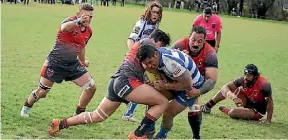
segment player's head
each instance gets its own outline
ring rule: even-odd
[[[150,3],[149,4],[145,11],[144,15],[141,16],[141,18],[147,21],[150,21],[154,23],[159,23],[161,22],[163,9],[161,4],[157,1],[154,1]]]
[[[197,27],[193,27],[190,34],[189,39],[189,46],[191,55],[197,55],[203,48],[205,44],[206,34],[206,29],[201,26],[195,26]]]
[[[151,34],[150,38],[153,39],[156,47],[166,47],[168,45],[170,45],[171,38],[170,40],[170,35],[159,29],[157,29]]]
[[[260,73],[258,72],[258,68],[253,64],[249,64],[245,66],[244,71],[244,80],[245,84],[249,86],[250,85],[254,84],[258,77],[259,77]]]
[[[159,59],[160,55],[158,51],[155,46],[154,46],[147,44],[143,44],[145,45],[141,45],[137,53],[137,59],[145,66],[146,70],[157,70],[159,65]]]
[[[206,7],[203,11],[203,16],[206,22],[207,22],[211,19],[212,15],[212,9],[210,7]]]
[[[92,5],[88,3],[83,3],[79,5],[79,9],[76,14],[76,15],[79,19],[83,14],[87,14],[89,16],[89,20],[87,24],[86,22],[86,26],[89,25],[93,17],[93,13],[94,9]]]

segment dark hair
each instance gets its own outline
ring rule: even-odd
[[[257,77],[261,74],[258,72],[258,69],[256,65],[252,64],[247,64],[244,69],[244,74],[250,73],[251,74],[256,77]]]
[[[204,34],[204,38],[206,38],[206,29],[204,27],[200,26],[196,26],[196,28],[194,25],[191,31],[190,35],[194,32],[202,34]]]
[[[157,51],[156,47],[149,44],[143,44],[143,46],[142,44],[138,50],[137,55],[138,56],[136,56],[139,61],[142,62],[147,58],[149,58],[153,57],[156,51]]]
[[[163,9],[161,4],[157,1],[152,1],[154,2],[149,3],[148,7],[145,9],[145,12],[142,16],[141,14],[141,19],[146,20],[146,21],[150,20],[151,14],[151,12],[154,6],[155,8],[155,6],[158,7],[160,10],[160,16],[158,21],[156,22],[159,24],[161,22]]]
[[[79,5],[79,8],[80,10],[93,11],[94,9],[92,5],[88,3],[83,3]]]
[[[150,38],[154,39],[155,42],[161,41],[163,44],[162,44],[163,46],[170,45],[170,41],[171,41],[170,35],[159,29],[155,29],[152,33],[150,37]]]
[[[212,15],[212,11],[211,7],[206,7],[203,11],[204,14],[208,14]]]

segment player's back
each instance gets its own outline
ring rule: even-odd
[[[168,70],[171,69],[168,65],[175,65],[175,63],[179,64],[185,68],[187,70],[188,70],[192,78],[193,82],[193,84],[202,84],[204,80],[203,76],[200,73],[197,67],[197,66],[190,56],[189,56],[183,52],[175,49],[166,48],[162,47],[164,48],[158,48],[158,50],[160,53],[160,68],[163,69],[164,72],[168,74],[167,76],[168,76],[171,78],[173,74]],[[176,66],[175,68],[177,68]],[[173,66],[172,67],[173,69]],[[177,73],[177,70],[176,71]]]

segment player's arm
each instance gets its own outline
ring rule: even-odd
[[[167,90],[173,90],[177,91],[190,90],[192,89],[192,83],[193,85],[192,79],[190,73],[184,66],[177,62],[173,60],[168,60],[170,61],[166,61],[166,68],[167,68],[169,72],[173,74],[174,82],[166,83],[165,82],[164,88]]]
[[[272,97],[272,92],[271,85],[268,83],[266,83],[261,86],[260,91],[264,94],[265,98],[265,99],[267,102],[267,117],[266,121],[270,122],[272,121],[272,117],[273,113],[274,105]]]
[[[192,27],[192,28],[198,26],[199,26],[200,17],[203,15],[198,15],[200,16],[197,16],[193,22]]]
[[[215,52],[214,51],[210,53],[206,56],[205,61],[205,63],[204,61],[206,67],[205,68],[205,79],[206,79],[204,84],[199,90],[199,92],[201,95],[206,93],[213,89],[215,86],[217,80],[218,74],[218,60]]]
[[[222,33],[221,34],[222,24],[220,18],[216,26],[216,42],[215,47],[219,48],[220,46],[221,39]]]
[[[79,52],[78,58],[81,64],[84,64],[85,62],[85,51],[86,53],[85,48],[83,48],[80,53]]]
[[[143,24],[144,24],[142,20],[138,20],[140,21],[137,21],[135,26],[133,28],[131,32],[127,41],[127,46],[129,50],[131,49],[134,44],[138,39],[140,36],[142,29],[143,31],[142,27],[143,29]]]
[[[71,19],[73,18],[68,18],[63,21],[61,25],[61,31],[64,33],[71,32],[76,26],[80,26],[83,22],[88,22],[88,21],[90,17],[88,14],[89,13],[84,13],[81,17],[75,20]]]
[[[174,80],[174,82],[165,83],[165,89],[168,90],[173,90],[177,91],[190,90],[192,89],[192,82],[193,84],[191,76],[188,70],[186,70],[185,72],[178,77],[174,77],[175,82]]]
[[[183,40],[179,40],[177,41],[172,45],[172,49],[176,49],[181,51],[189,55],[189,51],[185,49],[185,44],[181,41]]]
[[[221,88],[221,92],[224,97],[227,98],[227,97],[233,100],[237,98],[237,94],[236,96],[234,93],[238,87],[240,87],[244,80],[244,77],[239,77],[241,78],[238,78],[235,80],[226,84]]]

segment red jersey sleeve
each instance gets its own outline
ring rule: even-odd
[[[215,27],[216,32],[221,32],[222,26],[222,24],[221,20],[217,15],[216,25],[216,29]]]
[[[202,15],[200,15],[196,17],[193,23],[193,26],[191,27],[198,26],[199,26],[201,18]]]
[[[177,49],[181,51],[183,50],[187,50],[189,48],[186,47],[185,38],[183,39],[177,40],[172,46],[173,49]]]

